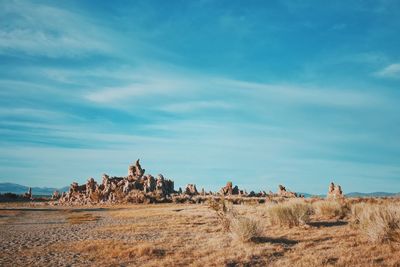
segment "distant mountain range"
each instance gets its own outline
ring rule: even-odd
[[[28,191],[29,187],[17,184],[11,183],[0,183],[0,193],[8,193],[23,194]],[[400,198],[400,193],[376,192],[369,193],[351,192],[351,193],[344,194],[348,197],[382,197],[399,196]],[[36,187],[32,187],[32,195],[52,195],[53,191],[66,192],[69,190],[69,186],[64,187],[60,188]],[[306,198],[314,196],[321,197],[325,197],[325,194],[318,194],[318,195],[306,193],[298,193],[305,196]]]
[[[347,197],[388,197],[399,196],[400,198],[400,192],[398,193],[379,192],[364,193],[358,192],[351,192],[344,195]],[[313,194],[303,193],[298,193],[304,195],[305,198],[314,197],[322,197],[322,198],[326,197],[326,194],[316,194],[318,195]]]
[[[8,193],[23,194],[27,192],[29,188],[28,186],[18,185],[20,184],[8,183],[0,183],[0,193]],[[52,195],[53,192],[57,190],[57,191],[61,192],[68,191],[69,187],[67,186],[68,187],[58,188],[38,187],[32,187],[32,194],[35,195]]]
[[[385,197],[400,196],[400,192],[398,193],[379,192],[366,193],[354,192],[350,192],[352,193],[345,194],[345,196],[350,197]]]

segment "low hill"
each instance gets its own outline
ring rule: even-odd
[[[400,193],[396,193],[380,192],[363,193],[359,192],[352,192],[344,195],[347,197],[387,197],[400,196]]]
[[[22,185],[11,183],[0,183],[0,193],[8,193],[23,194],[27,192],[29,188],[30,187]],[[69,187],[58,188],[40,187],[32,187],[32,194],[35,195],[52,195],[53,192],[57,190],[60,192],[68,191]]]

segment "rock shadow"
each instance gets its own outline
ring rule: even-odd
[[[321,227],[328,227],[341,226],[346,225],[349,223],[345,221],[320,221],[318,222],[313,222],[307,223],[311,226],[320,228]]]
[[[263,243],[280,244],[292,246],[300,242],[296,240],[287,239],[282,237],[278,238],[264,237],[256,237],[252,239],[253,242],[258,243]]]

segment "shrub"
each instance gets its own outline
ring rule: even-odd
[[[212,198],[212,199],[209,200],[209,207],[215,211],[218,217],[218,220],[222,227],[225,232],[229,231],[231,227],[231,224],[232,218],[237,217],[237,215],[232,206],[228,206],[228,205],[227,201],[223,198],[216,200]]]
[[[357,204],[352,207],[352,225],[361,231],[370,241],[380,243],[395,241],[400,241],[400,207],[392,205],[362,204]]]
[[[369,205],[365,203],[357,203],[352,205],[351,206],[351,211],[350,226],[354,228],[358,228],[360,223],[360,218],[362,211],[368,209],[369,207]]]
[[[302,201],[287,201],[289,202],[280,203],[272,206],[268,208],[268,214],[271,224],[275,224],[283,226],[293,227],[294,226],[298,226],[306,223],[310,220],[310,216],[314,213],[311,205]]]
[[[238,217],[236,218],[232,218],[230,230],[233,237],[233,238],[243,242],[247,242],[251,241],[260,236],[262,232],[262,228],[259,220],[258,220],[254,218],[242,217]]]
[[[323,217],[332,218],[338,217],[340,218],[344,218],[348,212],[348,209],[346,205],[334,200],[321,200],[323,201],[318,201],[313,203],[313,206],[315,210],[315,213]]]

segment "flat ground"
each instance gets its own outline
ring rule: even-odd
[[[266,204],[248,205],[238,205],[234,207],[239,213],[254,217],[263,225],[262,236],[255,241],[249,242],[236,241],[230,234],[223,231],[215,212],[204,204],[173,204],[110,206],[81,208],[56,207],[2,204],[0,208],[0,266],[151,266],[400,266],[400,243],[378,244],[371,243],[350,226],[347,220],[328,220],[313,218],[309,225],[290,228],[269,225],[265,223],[263,210]]]

